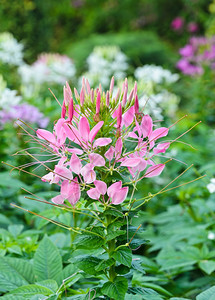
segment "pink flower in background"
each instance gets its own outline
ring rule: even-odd
[[[193,33],[197,32],[199,28],[198,29],[198,24],[194,22],[190,22],[189,24],[188,22],[187,28],[188,32]]]
[[[184,19],[181,17],[177,17],[172,21],[171,26],[171,28],[175,31],[180,31],[183,27],[184,23]]]

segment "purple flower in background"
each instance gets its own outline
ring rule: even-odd
[[[194,52],[194,50],[192,46],[193,45],[189,45],[189,44],[184,47],[180,49],[179,48],[179,52],[182,56],[187,57],[193,56]]]
[[[2,128],[5,123],[12,122],[18,119],[20,119],[26,122],[31,123],[36,123],[39,127],[46,128],[49,122],[49,118],[45,117],[44,116],[37,108],[31,105],[27,104],[19,104],[21,105],[16,105],[11,107],[9,111],[8,110],[4,110],[0,111],[0,125]]]
[[[181,17],[177,17],[172,21],[171,26],[171,27],[174,31],[178,31],[181,30],[184,24],[184,19]]]
[[[207,66],[213,70],[214,69],[215,61],[215,36],[209,38],[203,37],[192,37],[187,45],[179,50],[180,55],[181,54],[182,58],[178,61],[177,66],[177,68],[181,70],[184,74],[189,75],[200,75],[204,73],[204,66]]]

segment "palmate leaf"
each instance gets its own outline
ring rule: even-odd
[[[5,292],[13,290],[19,287],[20,286],[29,284],[29,283],[24,275],[26,270],[26,275],[29,274],[29,271],[31,268],[26,261],[20,260],[18,264],[19,259],[15,258],[11,258],[9,259],[4,257],[0,257],[0,291]]]
[[[117,276],[114,280],[113,282],[109,281],[104,284],[101,290],[103,294],[104,294],[113,299],[118,300],[124,300],[124,298],[128,288],[128,282],[126,278],[121,276]]]
[[[115,260],[120,263],[126,266],[131,267],[132,259],[132,254],[131,250],[127,247],[124,246],[124,247],[119,248],[118,250],[113,253],[113,255],[112,255]]]
[[[61,256],[57,248],[50,240],[46,235],[40,243],[34,256],[34,262],[33,266],[35,275],[37,281],[40,281],[48,279],[52,279],[56,280],[59,285],[62,281],[62,261]]]

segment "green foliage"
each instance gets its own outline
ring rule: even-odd
[[[73,58],[79,71],[84,69],[84,62],[95,46],[104,45],[115,45],[119,46],[122,51],[129,57],[130,62],[132,66],[136,67],[142,64],[151,63],[162,65],[166,63],[170,63],[174,61],[174,54],[168,45],[161,41],[158,36],[154,33],[149,31],[136,31],[138,32],[133,32],[97,35],[90,36],[89,38],[80,41],[68,46],[66,52],[69,55]]]
[[[114,280],[113,282],[107,282],[103,285],[102,290],[103,293],[111,298],[115,299],[116,300],[123,300],[125,296],[128,287],[128,283],[126,278],[121,276],[117,276]]]
[[[57,247],[45,236],[44,238],[39,245],[35,254],[34,259],[34,271],[36,278],[37,282],[38,281],[49,279],[55,279],[59,284],[62,280],[62,262],[60,254],[58,251]]]

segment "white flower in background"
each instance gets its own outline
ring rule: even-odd
[[[34,93],[38,92],[43,84],[57,84],[61,85],[70,80],[75,76],[76,70],[74,64],[70,58],[64,55],[48,53],[44,54],[41,54],[36,61],[31,65],[26,64],[19,67],[18,71],[21,77],[22,85],[22,91],[26,97],[31,97]]]
[[[147,82],[149,81],[153,82],[157,84],[168,83],[166,84],[171,84],[175,82],[179,79],[179,75],[177,74],[172,74],[169,70],[165,69],[160,66],[150,65],[145,65],[141,67],[138,67],[135,71],[134,75],[137,80],[143,80]]]
[[[207,185],[207,189],[208,189],[210,193],[215,193],[215,178],[213,178],[209,181],[211,182]]]
[[[213,240],[215,239],[215,234],[213,232],[209,232],[208,235],[208,239]]]
[[[127,58],[125,54],[121,52],[121,50],[116,46],[96,46],[87,59],[88,71],[80,77],[82,78],[83,76],[87,78],[92,86],[96,86],[100,83],[106,89],[109,85],[111,77],[114,76],[116,80],[122,79],[126,76],[126,72],[128,68]],[[81,78],[80,81],[81,84]]]
[[[0,78],[0,109],[8,110],[12,106],[17,105],[22,99],[22,97],[18,95],[16,90],[10,90],[10,89],[6,87],[6,83],[3,79],[1,75]]]
[[[24,46],[15,39],[12,34],[6,32],[0,34],[0,62],[6,63],[10,65],[20,66],[23,62],[23,50]]]

